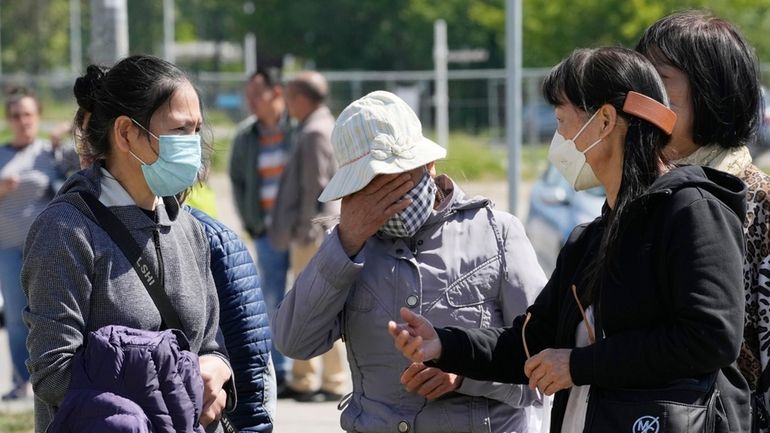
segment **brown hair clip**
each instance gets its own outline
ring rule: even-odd
[[[632,91],[628,91],[623,107],[623,111],[648,121],[655,125],[669,135],[671,134],[676,123],[677,115],[672,110],[656,100],[640,93]]]

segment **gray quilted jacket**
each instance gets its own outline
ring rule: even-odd
[[[364,432],[526,432],[526,416],[523,408],[537,401],[537,396],[524,386],[477,381],[465,378],[457,390],[432,402],[405,390],[398,379],[410,363],[395,348],[387,330],[388,320],[400,321],[399,308],[407,306],[427,317],[435,326],[496,327],[508,325],[533,302],[546,280],[520,222],[512,215],[492,210],[489,199],[469,198],[445,175],[435,180],[447,197],[412,239],[387,239],[376,236],[369,239],[354,261],[343,252],[336,228],[327,236],[319,251],[300,275],[280,307],[272,324],[276,346],[290,357],[307,359],[327,351],[338,338],[345,339],[353,382],[353,391],[341,416],[341,427],[347,431]]]

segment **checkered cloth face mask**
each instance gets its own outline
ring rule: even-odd
[[[412,199],[412,203],[404,210],[390,218],[379,230],[380,233],[393,238],[411,238],[427,220],[433,209],[437,187],[431,177],[426,172],[417,186],[416,186],[403,197]]]

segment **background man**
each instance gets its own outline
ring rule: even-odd
[[[270,235],[275,248],[290,248],[291,271],[296,278],[316,252],[325,235],[325,224],[313,222],[319,217],[339,214],[339,202],[318,203],[319,195],[337,170],[330,141],[331,133],[334,126],[334,117],[324,102],[328,92],[328,85],[322,75],[313,71],[303,71],[286,85],[286,98],[289,114],[299,122],[293,136],[291,155],[282,177]],[[300,401],[332,401],[340,399],[349,387],[349,376],[346,363],[344,344],[339,340],[327,353],[308,361],[295,360],[293,364],[291,388],[297,393],[294,398]]]
[[[258,267],[262,281],[262,289],[269,314],[273,315],[284,294],[289,263],[289,256],[286,248],[274,248],[266,233],[272,222],[272,214],[289,147],[289,135],[290,127],[282,87],[266,70],[259,70],[251,76],[246,85],[245,94],[249,108],[254,116],[243,122],[233,142],[229,170],[235,204],[244,227],[255,241]],[[273,347],[271,353],[275,367],[279,398],[285,390],[289,360]]]

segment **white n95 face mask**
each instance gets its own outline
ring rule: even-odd
[[[585,154],[601,141],[601,138],[594,142],[583,151],[577,150],[574,140],[578,137],[598,113],[598,110],[580,129],[573,139],[566,139],[556,130],[549,148],[548,159],[577,192],[602,185],[586,160]]]

